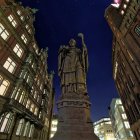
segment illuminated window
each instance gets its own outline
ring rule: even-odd
[[[29,137],[32,137],[34,132],[34,124],[32,124],[30,128],[29,135]]]
[[[25,42],[23,43],[27,44],[27,39],[23,33],[21,36],[21,39]]]
[[[118,63],[116,62],[115,66],[114,79],[116,79],[116,77],[118,69]]]
[[[36,106],[34,113],[36,116],[38,113],[38,108]]]
[[[24,131],[23,136],[28,136],[30,125],[30,123],[28,122],[26,122]]]
[[[40,100],[40,95],[38,95],[37,100],[38,103]]]
[[[24,26],[26,27],[27,31],[31,34],[31,30],[29,26],[29,25]]]
[[[18,9],[17,13],[20,17],[21,20],[24,21],[24,17],[22,15],[21,11],[19,10]]]
[[[9,71],[11,73],[13,73],[14,72],[16,67],[16,63],[13,61],[12,60],[12,59],[8,57],[8,58],[4,64],[3,67]]]
[[[33,112],[34,112],[34,104],[31,104],[30,111]]]
[[[140,24],[136,25],[135,29],[135,33],[140,37]]]
[[[39,118],[40,120],[42,116],[42,112],[40,110],[39,114]]]
[[[20,87],[17,91],[14,92],[16,92],[15,99],[16,101],[18,98],[19,94],[21,91]]]
[[[8,19],[15,28],[17,25],[17,23],[12,15],[10,15],[9,14]]]
[[[38,48],[35,42],[33,45],[33,49],[34,48],[36,53],[38,54]]]
[[[126,121],[124,122],[126,129],[129,129],[130,127],[129,123]]]
[[[34,93],[34,97],[36,100],[37,96],[37,91],[35,91]]]
[[[122,116],[123,119],[127,119],[127,117],[125,113],[123,113]]]
[[[28,100],[26,106],[27,109],[31,108],[30,107],[30,103],[31,103],[29,99]]]
[[[18,45],[20,44],[16,44],[14,48],[13,47],[13,51],[17,54],[17,56],[21,58],[23,54],[23,49]]]
[[[10,82],[8,80],[4,79],[3,78],[0,74],[0,95],[3,95],[4,96],[10,84]]]
[[[125,3],[123,6],[125,10],[127,6],[127,5]]]
[[[9,36],[9,33],[8,32],[2,24],[0,22],[0,36],[5,40],[7,40]]]
[[[7,113],[9,114],[2,114],[2,116],[0,118],[0,132],[10,133],[9,132],[12,125],[13,120],[13,116],[12,113]]]
[[[23,90],[20,96],[19,103],[22,103],[24,99],[25,94],[25,90],[24,92]]]
[[[124,10],[122,10],[121,12],[122,16],[124,14]]]
[[[21,135],[24,127],[25,120],[23,119],[22,118],[19,122],[16,133],[16,135]]]

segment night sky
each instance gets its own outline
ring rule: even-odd
[[[90,63],[87,82],[88,88],[88,92],[92,105],[92,117],[93,121],[97,121],[103,117],[108,117],[108,107],[110,104],[113,97],[119,97],[117,93],[112,76],[112,33],[104,17],[104,13],[106,8],[111,4],[112,0],[22,0],[23,5],[33,7],[31,8],[36,8],[39,10],[35,15],[36,19],[34,24],[36,32],[35,36],[38,43],[39,47],[43,48],[48,47],[49,49],[49,54],[48,61],[49,71],[54,70],[55,72],[54,84],[56,92],[56,100],[60,94],[59,79],[57,75],[57,64],[58,50],[61,44],[68,44],[69,39],[74,37],[74,38],[79,41],[77,34],[80,32],[84,33],[89,55],[89,63]]]

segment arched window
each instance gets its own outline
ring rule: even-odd
[[[22,91],[19,101],[19,103],[22,103],[24,99],[25,93],[25,91]]]
[[[30,111],[33,112],[34,112],[34,106],[35,108],[34,104],[31,104]]]
[[[26,122],[24,131],[23,136],[28,136],[30,126],[30,122]]]
[[[28,100],[26,106],[27,109],[29,109],[31,103],[29,99]]]
[[[40,110],[39,114],[39,118],[40,120],[42,116],[42,112]]]
[[[135,28],[135,32],[140,38],[140,24],[137,24]]]
[[[10,131],[10,127],[11,129],[12,123],[14,118],[12,113],[4,113],[6,114],[2,114],[0,118],[0,132],[2,132],[9,133]]]
[[[22,118],[19,122],[16,133],[16,135],[21,135],[24,127],[25,120],[23,119]]]
[[[0,95],[3,95],[4,96],[10,84],[8,80],[4,79],[3,78],[0,74]]]
[[[38,108],[36,106],[34,113],[36,116],[38,113]]]
[[[34,97],[36,100],[37,96],[37,91],[35,91],[34,93]]]
[[[19,89],[17,91],[16,88],[14,92],[16,92],[15,95],[15,100],[17,100],[20,94],[21,90],[21,88],[17,88]]]
[[[32,124],[30,128],[29,135],[29,137],[32,137],[34,132],[34,124]]]

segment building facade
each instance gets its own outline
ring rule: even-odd
[[[58,115],[53,115],[51,123],[51,127],[50,138],[54,138],[53,137],[57,131],[58,119]]]
[[[130,128],[130,125],[127,118],[124,108],[120,99],[119,98],[115,98],[114,100],[113,98],[111,103],[109,112],[113,128],[114,134],[117,140],[135,140],[134,136]]]
[[[48,75],[47,66],[47,59],[48,55],[47,53],[47,49],[39,49],[36,41],[34,37],[35,31],[33,26],[34,18],[34,11],[30,8],[25,8],[19,3],[17,3],[13,0],[0,0],[0,139],[5,140],[47,140],[49,137],[49,132],[50,120],[52,112],[54,90],[53,89],[53,73]]]
[[[121,99],[129,121],[132,129],[137,140],[140,140],[140,0],[121,0],[119,1],[115,1],[117,2],[112,4],[106,9],[105,16],[105,17],[113,33],[113,45],[112,52],[113,68],[113,72],[115,83]]]
[[[94,123],[94,130],[95,134],[99,137],[100,140],[115,140],[114,133],[113,134],[112,124],[110,118],[104,118]]]

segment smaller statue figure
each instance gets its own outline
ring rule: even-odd
[[[82,94],[86,95],[87,93],[86,79],[86,75],[88,70],[88,57],[87,48],[84,42],[84,35],[81,33],[78,34],[78,35],[82,40],[82,49],[77,48],[76,45],[76,41],[73,39],[72,38],[69,42],[69,45],[63,46],[60,47],[59,52],[59,56],[58,61],[59,59],[58,66],[58,75],[60,76],[61,82],[62,95],[64,95],[72,93]]]

